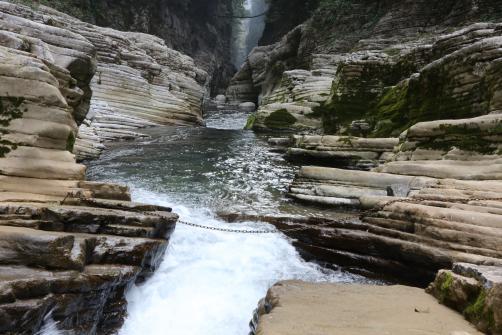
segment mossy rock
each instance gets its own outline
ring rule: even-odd
[[[463,313],[466,319],[473,323],[480,329],[487,332],[491,333],[495,330],[496,324],[493,310],[487,306],[486,302],[487,298],[487,291],[483,288],[477,298],[477,299],[464,310]]]
[[[76,138],[73,132],[70,132],[67,139],[66,150],[70,152],[73,152],[76,139]]]
[[[273,112],[265,118],[264,123],[268,128],[273,129],[285,129],[289,128],[296,123],[297,119],[286,109],[280,109]]]
[[[246,130],[251,130],[253,127],[256,120],[256,114],[252,113],[254,114],[252,114],[248,116],[246,124],[244,128]]]
[[[415,64],[405,61],[395,64],[391,63],[385,64],[368,63],[363,65],[360,75],[356,77],[348,75],[354,71],[350,69],[351,64],[341,65],[338,74],[338,80],[333,83],[330,98],[322,105],[315,110],[323,114],[323,126],[325,133],[331,134],[338,133],[340,129],[347,128],[353,120],[367,119],[371,119],[376,113],[380,104],[382,95],[386,93],[385,88],[396,84],[417,70]],[[345,75],[344,72],[347,66],[349,74]],[[383,120],[383,117],[378,117],[377,120]],[[386,100],[391,100],[388,96]]]

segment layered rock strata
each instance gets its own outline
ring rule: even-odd
[[[38,11],[0,1],[0,105],[2,114],[0,128],[0,334],[36,334],[51,317],[62,331],[86,334],[113,334],[121,325],[126,313],[125,293],[130,286],[147,278],[159,265],[178,218],[169,208],[132,203],[127,186],[85,181],[85,166],[76,162],[76,157],[72,152],[77,145],[89,158],[95,153],[85,149],[84,139],[96,150],[103,140],[134,136],[132,129],[159,124],[197,124],[201,120],[198,102],[203,92],[197,81],[204,73],[194,68],[191,59],[167,48],[158,38],[136,33],[127,33],[96,27],[43,7]],[[84,123],[96,133],[80,131],[77,122],[87,118]],[[92,114],[85,116],[90,105]]]
[[[272,45],[255,48],[242,68],[233,79],[228,90],[229,94],[233,92],[236,99],[259,97],[264,112],[257,112],[257,129],[264,128],[264,118],[276,110],[274,106],[267,108],[269,95],[272,101],[283,97],[288,85],[282,81],[288,72],[313,72],[314,77],[326,77],[326,83],[330,88],[329,96],[317,101],[321,106],[315,106],[315,113],[303,113],[310,115],[308,125],[302,125],[302,117],[298,122],[298,128],[320,129],[326,133],[357,135],[350,126],[353,121],[365,119],[370,126],[370,130],[376,137],[395,136],[417,122],[442,119],[476,117],[497,110],[498,98],[497,93],[499,72],[497,47],[501,31],[498,23],[478,23],[470,25],[478,17],[480,22],[490,16],[480,14],[492,11],[498,4],[488,1],[475,5],[464,3],[449,6],[438,2],[431,7],[429,3],[420,2],[403,11],[403,4],[384,5],[368,2],[362,5],[357,2],[345,5],[339,3],[323,6],[312,19],[290,31],[283,39]],[[281,129],[295,128],[292,117],[283,113],[281,121],[270,124],[266,128]],[[450,17],[446,20],[423,21],[423,14],[430,11],[431,17]],[[337,18],[328,25],[320,26],[320,22],[328,20],[330,16]],[[374,19],[370,20],[364,8],[375,11]],[[311,102],[304,94],[298,101]],[[403,15],[409,18],[409,23],[399,19]],[[490,20],[495,20],[499,12],[495,12]],[[326,94],[322,88],[318,88],[319,93]],[[308,88],[303,88],[308,95]]]
[[[234,71],[231,61],[232,18],[233,11],[239,7],[238,3],[231,0],[161,0],[143,1],[127,0],[120,3],[114,0],[102,0],[98,1],[84,0],[75,3],[71,0],[13,0],[13,2],[26,4],[35,8],[45,5],[97,26],[108,27],[123,31],[135,31],[160,37],[168,47],[182,52],[194,58],[198,66],[210,74],[208,85],[213,94],[216,94],[226,86]]]
[[[337,284],[315,284],[296,281],[287,281],[278,283],[269,290],[265,299],[259,306],[255,320],[256,326],[252,334],[260,335],[277,334],[303,335],[326,334],[340,335],[359,334],[409,334],[413,333],[428,334],[481,334],[458,314],[441,305],[433,298],[419,289],[401,286],[381,286]]]
[[[327,228],[320,228],[317,233],[324,238],[308,243],[312,246],[329,246],[325,253],[345,251],[360,255],[373,256],[399,262],[403,265],[425,269],[430,275],[441,268],[450,268],[454,262],[466,262],[475,264],[500,265],[502,217],[500,210],[502,202],[502,188],[499,146],[499,130],[501,123],[498,113],[471,119],[434,121],[416,124],[403,134],[399,148],[393,160],[377,167],[371,171],[354,171],[332,168],[309,166],[302,167],[290,188],[290,195],[296,199],[322,205],[361,208],[361,224],[365,231],[358,239],[375,241],[372,248],[364,249],[348,244],[339,243],[339,239],[352,233],[329,232]],[[305,241],[313,241],[311,236],[304,236]]]
[[[328,166],[351,169],[368,170],[377,166],[391,159],[393,156],[394,147],[398,145],[400,139],[394,138],[363,138],[343,136],[324,136],[294,135],[292,138],[292,146],[288,149],[286,157],[289,160],[300,164],[305,163],[323,166]]]
[[[125,139],[138,136],[137,129],[157,125],[197,125],[202,123],[202,98],[204,94],[203,84],[206,79],[206,73],[196,67],[192,59],[178,52],[168,48],[160,38],[140,33],[124,32],[90,25],[43,6],[36,12],[27,7],[0,2],[0,11],[2,15],[1,27],[4,33],[3,45],[18,50],[26,51],[66,70],[72,78],[65,89],[64,95],[73,105],[73,114],[77,122],[82,122],[75,147],[79,159],[96,157],[103,148],[103,143],[110,140]],[[25,96],[16,92],[15,96]],[[75,129],[72,135],[77,136]]]
[[[302,29],[297,29],[285,37],[279,46],[256,47],[241,70],[232,81],[227,91],[227,95],[234,101],[253,101],[258,96],[260,106],[255,114],[249,120],[248,127],[257,130],[269,130],[273,129],[292,130],[313,130],[320,129],[322,125],[319,115],[315,110],[328,99],[336,72],[336,66],[331,58],[326,55],[316,55],[313,62],[312,70],[298,70],[284,71],[284,66],[276,65],[274,76],[267,73],[269,59],[288,57],[291,49],[290,43],[296,41],[295,36]],[[253,80],[245,76],[248,72]],[[255,92],[260,92],[259,96]]]
[[[0,202],[0,328],[1,334],[36,334],[49,317],[56,321],[58,329],[85,334],[112,334],[120,327],[126,314],[125,291],[136,282],[141,282],[157,268],[167,247],[169,237],[174,228],[177,217],[167,208],[137,204],[125,201],[86,198],[81,200],[69,200],[68,205],[59,203],[47,204],[24,202]]]

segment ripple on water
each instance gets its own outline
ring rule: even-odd
[[[206,128],[183,128],[165,127],[149,130],[150,139],[131,142],[120,143],[104,153],[99,160],[90,162],[88,173],[89,179],[125,182],[168,195],[171,200],[194,207],[204,206],[216,210],[237,208],[242,211],[243,205],[247,211],[261,210],[269,213],[278,212],[284,192],[294,175],[295,168],[286,162],[279,154],[270,152],[265,137],[260,137],[249,131],[239,130],[225,130]]]

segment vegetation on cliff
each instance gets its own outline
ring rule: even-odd
[[[12,120],[16,119],[21,118],[26,109],[22,107],[22,105],[25,99],[22,97],[0,97],[0,157],[3,157],[12,150],[15,150],[17,146],[15,143],[7,139],[5,139],[5,135],[9,133],[7,129]]]

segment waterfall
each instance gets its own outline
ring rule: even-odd
[[[232,62],[236,68],[240,68],[253,48],[258,45],[259,40],[263,33],[265,26],[265,21],[266,15],[265,15],[253,18],[236,18],[233,28]],[[268,8],[267,0],[243,0],[244,12],[245,16],[253,16],[263,14]]]

